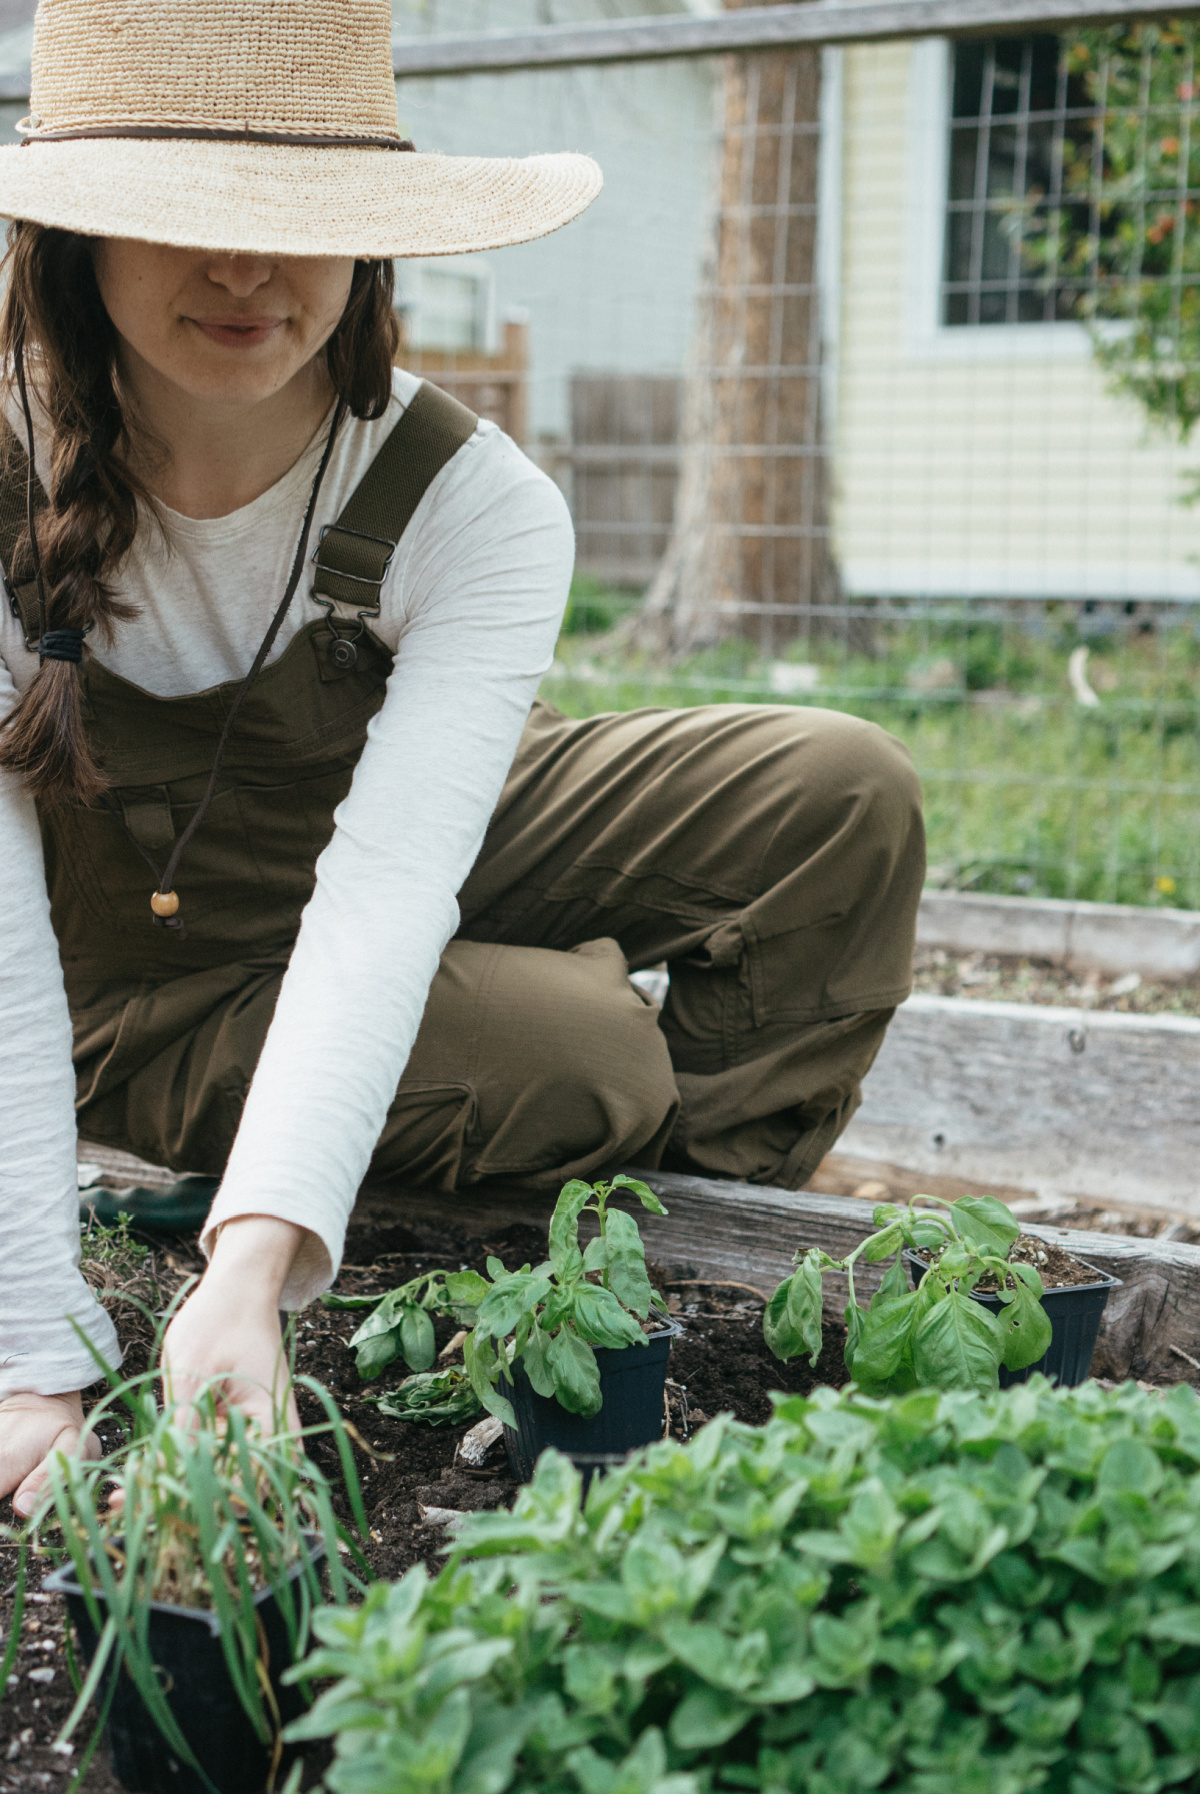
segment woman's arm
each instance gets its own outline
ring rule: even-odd
[[[471,868],[511,764],[538,682],[550,664],[569,584],[574,544],[569,517],[558,490],[498,432],[473,437],[430,488],[396,557],[405,625],[384,705],[374,722],[331,841],[318,862],[315,892],[305,914],[222,1185],[203,1239],[213,1259],[201,1291],[217,1277],[225,1231],[214,1248],[215,1229],[248,1214],[272,1216],[299,1229],[297,1250],[281,1292],[283,1307],[300,1307],[331,1281],[340,1258],[346,1222],[413,1043],[440,954],[458,924],[456,895]],[[219,1342],[199,1357],[193,1332],[191,1369],[212,1366]]]
[[[0,891],[4,905],[0,935],[0,1497],[20,1486],[51,1449],[73,1446],[80,1415],[78,1400],[67,1395],[97,1380],[97,1365],[71,1323],[75,1322],[109,1365],[121,1362],[114,1329],[79,1272],[80,1244],[70,1020],[56,942],[50,922],[39,831],[34,805],[11,775],[0,775]],[[16,699],[9,671],[0,660],[0,716]]]

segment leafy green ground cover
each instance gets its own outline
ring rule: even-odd
[[[292,1736],[337,1738],[328,1784],[338,1794],[533,1794],[706,1794],[738,1789],[784,1794],[1144,1794],[1196,1786],[1200,1775],[1200,1400],[1185,1386],[1158,1397],[1135,1388],[1055,1390],[1039,1378],[997,1395],[925,1392],[877,1402],[853,1390],[777,1399],[775,1419],[758,1429],[719,1418],[685,1447],[664,1441],[592,1485],[581,1507],[579,1478],[566,1459],[548,1453],[512,1511],[468,1516],[444,1571],[432,1582],[422,1567],[370,1591],[364,1603],[316,1614],[320,1648],[302,1673],[334,1680]]]
[[[609,628],[629,610],[629,596],[579,582],[555,665],[541,694],[571,716],[642,706],[761,701],[824,706],[875,721],[907,744],[924,784],[932,879],[950,888],[1200,908],[1200,626],[1182,605],[1147,628],[1145,618],[1052,604],[968,609],[947,605],[879,620],[862,613],[768,661],[749,641],[731,641],[665,668],[621,647]],[[1068,680],[1069,657],[1080,647],[1088,648],[1086,675],[1099,703],[1081,705]],[[801,664],[814,668],[812,690],[786,689]]]

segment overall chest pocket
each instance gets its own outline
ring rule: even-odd
[[[268,949],[294,937],[314,885],[316,860],[333,833],[333,812],[349,791],[358,754],[353,750],[294,779],[232,783],[216,793],[183,857],[175,881],[188,938],[227,946],[234,955]],[[46,812],[41,822],[54,928],[65,951],[103,956],[105,937],[149,938],[161,947],[164,931],[153,930],[148,901],[160,873],[200,802],[206,779],[192,778],[171,785],[119,787],[108,793],[111,807],[66,807]]]

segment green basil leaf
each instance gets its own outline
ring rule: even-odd
[[[604,1273],[608,1264],[608,1253],[604,1235],[598,1234],[589,1239],[583,1255],[583,1268],[586,1273]]]
[[[611,1290],[588,1283],[581,1283],[575,1288],[573,1305],[575,1325],[580,1336],[594,1345],[617,1349],[628,1346],[645,1345],[646,1337],[639,1323],[624,1310]]]
[[[356,1355],[356,1370],[362,1380],[371,1380],[378,1376],[400,1355],[401,1347],[399,1327],[388,1332],[368,1337],[358,1348]]]
[[[549,1227],[549,1259],[561,1281],[579,1276],[582,1266],[582,1257],[578,1244],[578,1221],[580,1215],[594,1194],[593,1186],[579,1179],[572,1179],[563,1186],[556,1203]]]
[[[455,1366],[445,1371],[410,1376],[395,1390],[374,1398],[380,1412],[393,1418],[436,1426],[459,1423],[471,1419],[480,1412],[481,1403],[464,1371]]]
[[[951,1237],[947,1230],[935,1221],[921,1220],[914,1223],[906,1229],[906,1237],[910,1245],[925,1252],[935,1251],[944,1246]]]
[[[876,1263],[896,1252],[903,1240],[903,1231],[899,1224],[892,1224],[866,1242],[862,1255],[867,1263]]]
[[[927,1308],[919,1317],[912,1338],[913,1367],[920,1385],[943,1389],[995,1390],[1004,1342],[1000,1322],[978,1302],[964,1294],[953,1291]]]
[[[515,1430],[517,1424],[514,1410],[509,1400],[499,1394],[494,1385],[498,1381],[502,1367],[491,1338],[485,1335],[480,1337],[477,1329],[464,1340],[463,1353],[464,1367],[472,1388],[484,1409]]]
[[[479,1306],[476,1327],[483,1333],[496,1338],[506,1337],[513,1332],[522,1313],[543,1301],[550,1292],[550,1280],[518,1272],[504,1277],[496,1282]]]
[[[978,1250],[995,1253],[1005,1259],[1020,1230],[1019,1224],[1006,1205],[996,1198],[987,1196],[966,1196],[955,1201],[948,1212],[963,1239]]]
[[[427,1312],[423,1308],[409,1305],[402,1313],[400,1320],[400,1340],[402,1352],[410,1369],[415,1372],[426,1372],[433,1363],[436,1355],[436,1345],[433,1324]]]
[[[1027,1368],[1042,1358],[1049,1347],[1052,1335],[1052,1325],[1049,1314],[1039,1299],[1022,1280],[1015,1284],[1013,1300],[1007,1305],[1000,1318],[1004,1334],[1003,1363],[1008,1370],[1015,1371]]]
[[[322,1305],[331,1310],[350,1310],[376,1307],[383,1298],[379,1294],[362,1296],[343,1296],[331,1291],[325,1291],[320,1298]]]
[[[554,1377],[547,1362],[546,1350],[550,1340],[534,1320],[521,1356],[523,1365],[535,1392],[544,1397],[553,1397],[555,1393]]]
[[[863,1323],[853,1358],[847,1365],[856,1381],[872,1385],[886,1382],[894,1375],[910,1345],[913,1328],[918,1318],[917,1293],[910,1293],[873,1303]]]
[[[636,1221],[632,1216],[622,1210],[609,1210],[606,1216],[607,1256],[606,1282],[608,1287],[624,1307],[643,1319],[648,1315],[653,1293],[646,1270],[644,1248]]]
[[[885,1274],[878,1291],[872,1299],[870,1306],[873,1307],[877,1301],[900,1297],[911,1293],[913,1287],[910,1280],[907,1269],[901,1257],[898,1256]]]
[[[851,1369],[856,1351],[860,1342],[868,1311],[860,1307],[855,1302],[849,1302],[844,1312],[844,1318],[847,1331],[847,1336],[844,1348],[844,1360],[847,1370]]]
[[[599,1371],[592,1347],[564,1325],[548,1342],[545,1358],[546,1367],[553,1382],[553,1392],[560,1405],[570,1412],[589,1417],[599,1412],[602,1405]]]
[[[885,1228],[900,1220],[902,1211],[896,1204],[889,1202],[877,1204],[873,1212],[873,1225],[879,1229]]]
[[[468,1270],[449,1274],[446,1278],[446,1292],[459,1320],[468,1318],[467,1311],[471,1311],[471,1318],[489,1291],[490,1286],[487,1280],[474,1271]]]
[[[643,1182],[619,1173],[611,1181],[610,1189],[625,1188],[637,1195],[643,1207],[653,1213],[665,1216],[668,1212],[655,1193]]]
[[[815,1249],[810,1249],[788,1285],[787,1310],[789,1325],[803,1342],[803,1347],[811,1352],[810,1365],[815,1366],[822,1347],[822,1255]]]
[[[764,1339],[773,1355],[778,1359],[785,1362],[799,1354],[804,1348],[803,1338],[795,1334],[788,1319],[787,1308],[790,1279],[786,1279],[777,1286],[764,1311],[763,1324]]]

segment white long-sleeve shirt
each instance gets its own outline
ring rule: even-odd
[[[308,1302],[336,1275],[349,1212],[411,1049],[439,958],[459,923],[456,896],[478,852],[539,681],[550,665],[573,567],[572,523],[559,490],[494,426],[483,421],[426,492],[394,556],[373,630],[396,655],[394,670],[318,871],[228,1165],[202,1240],[208,1250],[221,1223],[248,1212],[286,1218],[307,1231],[282,1300],[290,1308]],[[96,1366],[70,1325],[73,1318],[110,1364],[119,1361],[114,1332],[80,1275],[71,1031],[32,801],[13,777],[0,774],[0,1391],[64,1392],[95,1380]],[[325,428],[282,480],[250,504],[223,518],[198,520],[165,511],[166,533],[145,526],[119,573],[119,588],[140,613],[92,652],[111,671],[165,698],[243,677],[283,592]],[[345,422],[322,488],[313,534],[339,514],[420,383],[397,370],[391,407],[381,420]],[[0,620],[0,716],[30,681],[38,666],[5,602]],[[303,579],[272,658],[318,613]]]

